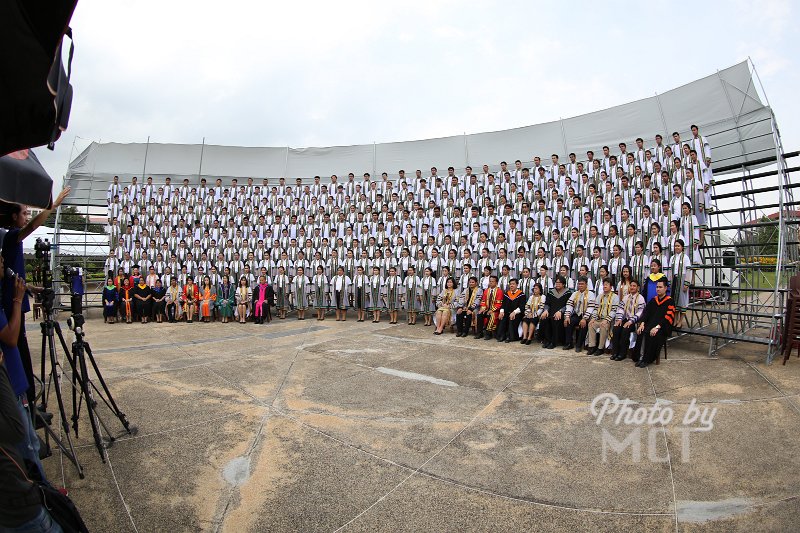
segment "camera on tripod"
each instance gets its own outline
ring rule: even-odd
[[[85,319],[82,313],[82,295],[83,291],[82,282],[82,274],[80,268],[67,265],[62,265],[62,278],[69,290],[70,294],[70,307],[71,315],[67,320],[67,325],[70,330],[77,331],[77,328],[82,328],[85,323]]]
[[[61,450],[76,467],[80,477],[84,478],[83,469],[77,458],[70,434],[70,419],[72,423],[71,428],[77,438],[79,426],[78,422],[80,409],[85,404],[95,444],[103,463],[106,459],[106,449],[116,438],[97,411],[99,399],[121,423],[126,433],[134,434],[136,428],[131,428],[126,416],[118,407],[102,375],[85,336],[84,328],[85,320],[82,310],[82,298],[84,292],[82,268],[66,265],[60,265],[61,281],[69,290],[71,315],[66,321],[68,328],[76,334],[70,350],[65,340],[58,322],[54,318],[55,292],[53,288],[53,274],[51,267],[50,255],[53,247],[48,240],[37,239],[35,246],[36,257],[41,260],[41,272],[44,289],[41,293],[44,319],[41,323],[42,336],[41,382],[53,384],[62,427],[61,438],[45,424],[47,435],[58,443]],[[56,352],[56,338],[64,353],[64,361],[71,371],[69,382],[72,386],[72,418],[67,416],[61,390],[61,375],[64,369]],[[47,407],[49,386],[44,388],[41,404],[38,409],[39,415],[43,420]],[[49,379],[47,373],[48,361],[50,368]],[[93,369],[94,379],[89,372],[89,368]]]
[[[42,259],[51,252],[52,246],[48,239],[37,238],[35,244],[34,243],[35,257],[38,259]]]

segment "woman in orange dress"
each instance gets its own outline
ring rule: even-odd
[[[134,304],[133,303],[133,291],[128,278],[124,278],[122,288],[120,292],[120,313],[129,325],[132,321]]]
[[[217,296],[217,292],[216,287],[212,284],[209,276],[205,276],[202,283],[202,287],[200,291],[200,308],[201,320],[205,322],[209,322],[213,320],[213,311]]]

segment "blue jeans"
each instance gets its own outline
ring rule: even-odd
[[[39,471],[42,480],[45,480],[44,470],[39,457],[40,444],[39,439],[34,427],[26,395],[22,395],[18,397],[18,404],[23,418],[26,422],[27,430],[27,435],[17,447],[22,457],[36,465]]]
[[[45,508],[41,506],[39,515],[30,521],[19,526],[11,528],[0,526],[0,533],[63,533],[62,528],[52,518]]]

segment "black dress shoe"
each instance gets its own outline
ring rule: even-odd
[[[583,346],[579,345],[575,347],[575,352],[577,353],[581,353],[583,348],[581,347]]]
[[[526,345],[530,345],[532,343],[532,339],[527,339],[525,342]]]
[[[587,351],[587,355],[594,355],[595,351],[596,351],[594,347],[589,347]]]
[[[509,339],[505,339],[504,343],[505,342],[506,343],[510,343],[513,341],[510,338]]]
[[[528,341],[525,339],[521,339],[520,343],[524,345],[524,344],[528,344]]]
[[[554,349],[555,347],[555,345],[551,343],[548,343],[544,345],[545,350],[546,349]]]
[[[575,348],[574,347],[571,343],[566,345],[561,349],[565,351]]]

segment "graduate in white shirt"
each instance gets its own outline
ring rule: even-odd
[[[332,302],[336,311],[336,321],[346,321],[346,317],[347,309],[350,304],[352,289],[352,279],[345,275],[345,271],[343,266],[338,266],[336,270],[336,274],[331,280],[330,284],[331,288]]]

